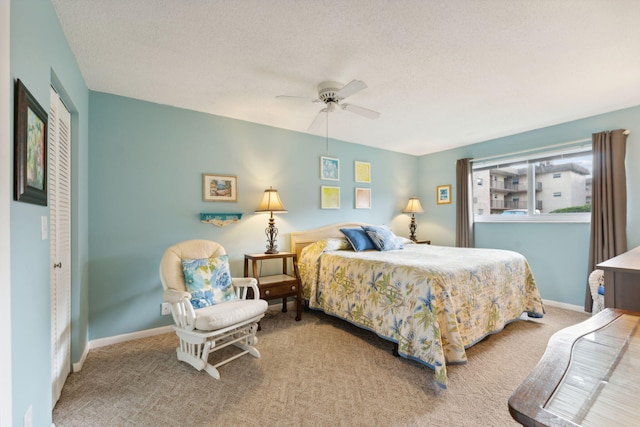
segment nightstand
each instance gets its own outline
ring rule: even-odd
[[[300,278],[298,270],[296,254],[288,252],[281,252],[276,254],[245,254],[244,265],[244,277],[254,277],[257,281],[261,299],[269,300],[278,298],[282,298],[283,307],[282,312],[287,312],[287,297],[295,297],[296,303],[296,321],[301,320],[301,312],[302,308],[301,299]],[[260,276],[258,262],[262,268],[262,262],[270,260],[282,260],[282,265],[281,274],[270,275],[266,276]],[[248,268],[251,262],[251,270]]]

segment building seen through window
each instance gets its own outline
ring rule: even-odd
[[[474,198],[473,209],[475,216],[490,215],[533,215],[590,212],[591,204],[592,154],[590,150],[533,158],[517,161],[501,160],[499,165],[495,161],[491,164],[473,165]]]

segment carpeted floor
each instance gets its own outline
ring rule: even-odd
[[[500,333],[488,337],[468,350],[468,364],[448,367],[449,387],[444,391],[436,385],[432,370],[418,363],[392,356],[392,344],[345,322],[314,311],[304,312],[301,322],[294,321],[295,312],[282,313],[272,306],[263,320],[257,346],[262,354],[261,359],[245,356],[220,368],[221,380],[216,380],[176,359],[175,350],[178,341],[174,334],[166,334],[91,350],[81,372],[70,375],[52,415],[56,427],[91,426],[500,426],[518,425],[508,413],[508,398],[541,357],[552,334],[565,327],[587,319],[589,314],[547,306],[545,318],[512,322]]]

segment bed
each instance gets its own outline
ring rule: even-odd
[[[527,261],[523,255],[511,251],[490,249],[458,248],[413,243],[405,239],[402,249],[385,251],[374,250],[359,252],[353,250],[339,229],[361,227],[362,223],[340,223],[310,230],[291,233],[291,249],[296,252],[301,279],[303,296],[309,307],[346,320],[397,344],[397,352],[401,356],[418,361],[434,370],[437,383],[443,387],[447,384],[446,364],[458,364],[467,362],[466,349],[478,342],[488,335],[501,331],[506,324],[518,319],[525,313],[532,317],[543,317],[544,310],[534,278]]]

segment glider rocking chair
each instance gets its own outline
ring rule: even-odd
[[[596,269],[590,273],[588,278],[588,282],[593,301],[592,314],[595,314],[601,311],[605,308],[604,301],[604,270]]]
[[[226,252],[220,244],[206,240],[188,240],[171,246],[165,251],[160,264],[160,278],[164,289],[163,300],[171,304],[171,312],[175,323],[173,327],[180,341],[176,350],[178,360],[188,363],[198,370],[204,370],[216,379],[220,378],[218,367],[246,354],[259,358],[261,353],[256,349],[258,322],[263,317],[268,305],[266,301],[260,299],[256,279],[252,278],[231,278]],[[213,365],[208,362],[209,354],[230,345],[238,347],[241,351]],[[250,287],[253,291],[253,297],[248,299],[247,292]]]

